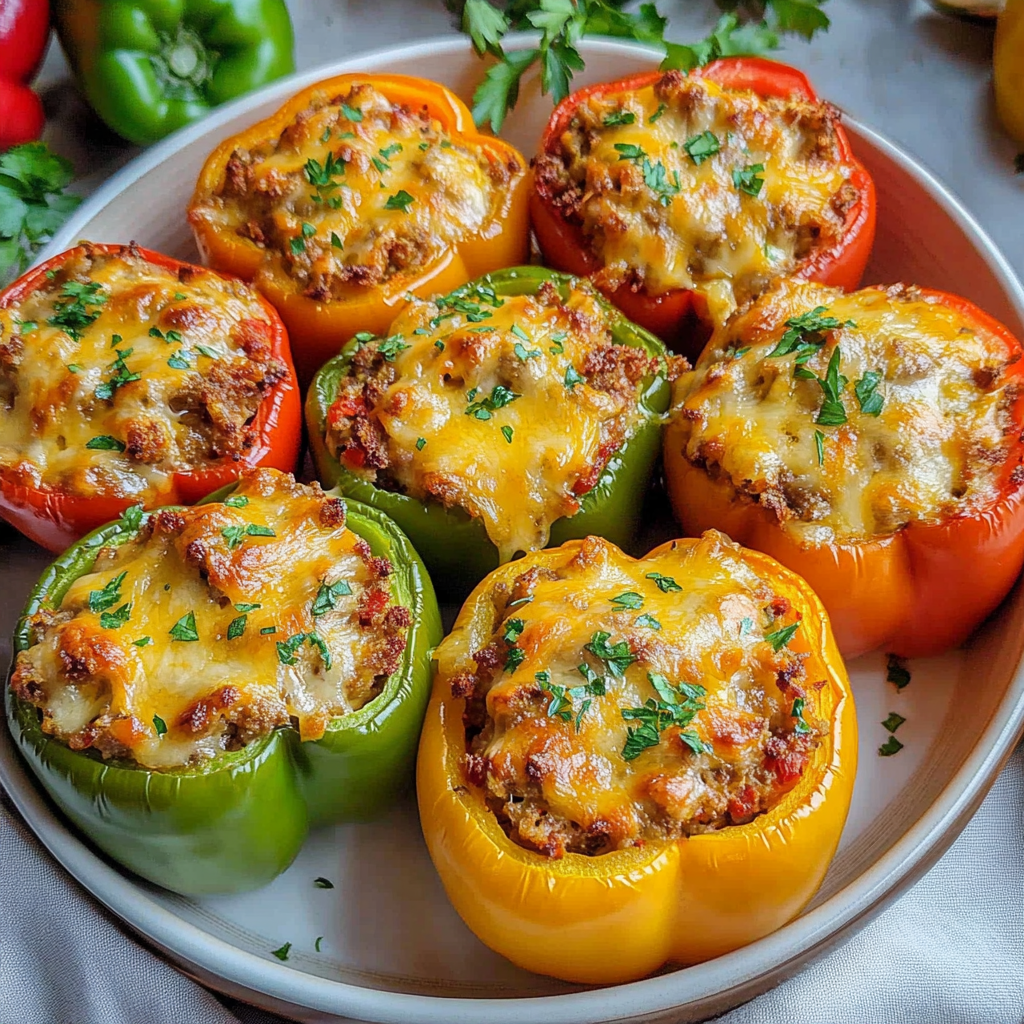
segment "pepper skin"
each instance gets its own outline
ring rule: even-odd
[[[262,465],[290,472],[295,469],[301,445],[301,405],[291,357],[287,332],[273,308],[264,301],[263,305],[272,330],[270,354],[287,365],[289,374],[272,388],[260,406],[256,419],[258,442],[237,462],[228,458],[202,472],[178,473],[173,476],[171,489],[160,497],[160,504],[194,504],[214,490],[235,479],[243,469]],[[36,543],[56,553],[89,532],[121,515],[134,500],[101,494],[87,497],[70,494],[49,487],[37,488],[25,485],[0,471],[0,516]],[[46,274],[82,254],[84,247],[73,248],[29,271],[0,294],[0,308],[7,308],[23,299],[46,280]],[[176,272],[191,265],[146,249],[136,249],[147,261]],[[90,252],[117,254],[124,246],[90,244]]]
[[[309,827],[324,823],[368,820],[384,810],[409,781],[421,721],[429,690],[429,652],[441,637],[440,618],[431,583],[416,552],[394,524],[375,510],[348,501],[346,525],[368,542],[374,554],[392,561],[392,595],[412,612],[402,667],[392,675],[379,695],[357,712],[332,720],[321,740],[301,743],[294,727],[279,728],[238,751],[226,753],[193,767],[156,773],[129,762],[105,760],[91,750],[75,751],[41,731],[38,710],[8,691],[7,720],[23,758],[62,811],[104,853],[149,881],[185,895],[242,892],[267,884],[290,864],[303,844]],[[101,546],[126,541],[132,534],[122,524],[113,522],[75,544],[48,569],[32,593],[14,638],[15,654],[31,645],[28,616],[58,604],[73,580],[89,571]]]
[[[215,107],[294,71],[292,26],[284,0],[176,0],[126,0],[54,0],[54,21],[61,44],[88,102],[108,127],[131,142],[145,146],[206,115]]]
[[[0,18],[0,153],[16,145],[38,139],[44,127],[45,117],[40,97],[27,85],[34,77],[45,54],[49,37],[49,5],[47,0],[5,0]]]
[[[853,167],[851,181],[860,197],[847,214],[843,238],[834,248],[818,252],[802,263],[792,276],[849,289],[857,288],[871,251],[875,230],[876,205],[874,184],[866,169],[853,157],[846,132],[838,125],[836,132],[842,159]],[[625,283],[608,296],[629,319],[655,333],[671,347],[695,359],[712,328],[705,297],[697,290],[675,289],[660,295],[650,295],[643,289],[635,292]],[[819,97],[801,71],[776,62],[752,57],[728,57],[708,63],[697,74],[727,89],[750,90],[761,96],[787,98],[817,102]],[[530,193],[531,224],[547,264],[580,276],[592,274],[602,267],[597,257],[589,250],[581,229],[570,222],[533,187]],[[644,89],[660,79],[662,72],[646,72],[612,82],[589,86],[570,95],[557,106],[542,136],[541,149],[547,152],[558,152],[559,140],[581,103],[591,97]]]
[[[1004,129],[1018,143],[1024,146],[1024,0],[1009,0],[998,18],[994,42],[993,61],[993,78],[997,110]]]
[[[405,531],[428,566],[440,592],[460,598],[499,563],[498,552],[481,523],[462,510],[384,490],[348,471],[325,447],[326,416],[337,394],[338,381],[345,376],[357,343],[351,343],[317,373],[306,397],[306,419],[310,447],[319,480],[327,487],[339,487],[343,493],[385,512]],[[583,496],[578,514],[557,520],[551,528],[551,545],[593,533],[628,548],[637,533],[644,497],[654,471],[663,415],[667,409],[670,389],[664,374],[657,374],[648,385],[641,401],[648,419],[612,457],[593,488]],[[466,286],[468,291],[481,284],[492,288],[498,295],[535,294],[546,281],[556,282],[564,296],[572,289],[573,277],[538,267],[518,267],[491,273]],[[641,347],[651,355],[663,357],[667,354],[658,339],[633,325],[609,306],[614,342]]]
[[[897,532],[858,543],[803,544],[786,533],[768,511],[756,503],[734,501],[728,485],[715,481],[684,458],[674,422],[666,427],[664,454],[666,484],[676,517],[686,532],[695,536],[710,528],[722,530],[739,543],[765,552],[808,581],[828,610],[840,649],[846,659],[879,648],[903,657],[926,657],[963,643],[1004,598],[1024,566],[1024,493],[1021,483],[1024,450],[1024,391],[1013,403],[1014,443],[1000,471],[998,497],[987,506],[934,522],[911,522]],[[1000,323],[967,300],[944,292],[921,288],[918,293],[961,314],[996,346],[1006,351],[1009,364],[1003,373],[1010,386],[1024,377],[1021,343]]]
[[[772,932],[796,916],[818,888],[837,845],[850,802],[856,766],[857,726],[848,680],[822,604],[804,582],[763,554],[746,550],[742,557],[804,616],[793,649],[807,652],[807,678],[826,681],[812,696],[815,716],[829,724],[800,781],[772,808],[750,822],[676,840],[658,841],[594,857],[569,852],[556,861],[511,842],[484,801],[483,792],[466,780],[461,762],[466,751],[463,719],[464,699],[452,697],[450,680],[437,669],[418,754],[417,785],[421,821],[429,851],[452,904],[480,940],[521,967],[569,981],[590,984],[615,984],[639,979],[668,963],[691,964],[722,955]],[[571,542],[558,549],[548,549],[497,569],[468,598],[445,644],[468,656],[488,641],[495,620],[491,589],[511,582],[529,567],[563,565],[582,543]],[[648,557],[690,546],[697,540],[679,540],[658,547]]]
[[[413,281],[406,277],[372,286],[351,285],[345,299],[322,302],[305,296],[281,267],[279,258],[233,232],[226,232],[208,222],[195,207],[221,190],[229,160],[236,148],[250,148],[278,138],[284,128],[318,96],[335,97],[357,83],[368,84],[392,101],[414,112],[426,109],[448,134],[459,136],[472,146],[481,148],[501,164],[514,160],[523,169],[527,161],[505,141],[477,133],[469,110],[454,94],[439,84],[408,76],[347,74],[321,82],[300,92],[271,117],[226,140],[210,155],[199,177],[189,216],[200,252],[208,265],[251,281],[276,306],[295,341],[295,358],[303,384],[356,333],[383,334],[408,293],[423,297],[448,292],[477,276],[526,261],[529,247],[527,176],[521,171],[506,191],[497,231],[490,230],[456,244],[420,270]]]

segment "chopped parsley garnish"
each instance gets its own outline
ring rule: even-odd
[[[191,364],[187,360],[187,353],[183,351],[179,351],[167,359],[167,365],[171,368],[182,370],[186,370],[191,368]]]
[[[142,504],[136,504],[125,509],[118,521],[118,525],[125,530],[135,531],[141,526],[144,516],[144,510]]]
[[[360,123],[363,119],[363,114],[360,109],[351,107],[343,102],[340,106],[343,114],[348,120],[354,123]]]
[[[216,351],[203,344],[197,344],[196,349],[204,356],[211,359],[218,359],[219,355]]]
[[[120,601],[120,588],[127,575],[126,570],[112,579],[99,590],[90,591],[88,601],[90,611],[97,614],[112,607]]]
[[[384,148],[379,149],[378,151],[383,158],[389,159],[403,150],[402,144],[397,142],[391,144]]]
[[[603,119],[602,124],[605,127],[613,127],[623,125],[630,125],[636,123],[636,118],[635,114],[629,111],[619,110],[606,115]]]
[[[521,342],[517,341],[513,347],[514,353],[519,360],[525,363],[528,359],[541,357],[542,352],[538,349],[529,349]]]
[[[151,645],[153,642],[151,637],[147,635],[139,638],[132,642],[134,647],[145,647]]]
[[[512,618],[505,622],[502,634],[502,638],[505,643],[511,645],[515,644],[525,628],[525,621],[519,618]]]
[[[804,364],[825,342],[824,333],[844,327],[855,328],[857,324],[853,320],[842,321],[827,315],[827,307],[819,306],[812,310],[789,319],[784,323],[787,329],[774,349],[767,355],[769,359],[788,355],[794,351],[797,355],[797,364]]]
[[[116,390],[124,385],[141,379],[141,374],[131,372],[125,363],[125,359],[133,353],[133,347],[125,350],[116,349],[116,359],[110,364],[109,369],[114,371],[114,376],[108,381],[102,383],[95,388],[94,393],[95,397],[100,400],[111,400]]]
[[[819,430],[814,430],[814,437],[816,448],[818,466],[824,465],[824,446],[825,436],[823,432]]]
[[[791,717],[795,719],[794,732],[798,734],[809,734],[812,730],[804,718],[804,713],[806,702],[804,697],[798,697],[794,701],[791,711]]]
[[[633,591],[628,591],[609,599],[612,604],[623,610],[635,610],[641,608],[644,600],[642,595]]]
[[[224,499],[223,504],[232,508],[242,508],[248,506],[249,500],[245,495],[232,495]]]
[[[887,718],[881,723],[888,732],[893,733],[907,720],[896,712],[890,712]]]
[[[334,889],[334,884],[329,880],[321,875],[314,880],[314,886],[321,889]]]
[[[290,250],[293,255],[298,255],[304,252],[306,247],[305,240],[302,236],[294,236],[289,241],[289,246]]]
[[[286,642],[278,641],[276,645],[279,661],[287,665],[294,665],[297,653],[303,644],[308,643],[319,651],[325,668],[329,670],[332,666],[332,658],[329,650],[324,640],[315,632],[293,634]]]
[[[657,572],[647,573],[645,578],[652,580],[662,592],[680,592],[683,590],[674,579],[670,577]]]
[[[324,936],[318,936],[315,941],[315,945],[314,947],[316,952],[321,952],[321,944]]]
[[[85,445],[86,449],[93,450],[102,450],[124,452],[126,448],[125,444],[116,438],[109,435],[102,435],[91,438]]]
[[[234,606],[235,610],[245,613],[260,609],[263,606],[259,603],[235,603]]]
[[[80,364],[74,363],[70,363],[72,364],[67,364],[67,368],[71,373],[76,374],[83,371],[84,367]]]
[[[272,635],[276,633],[276,626],[268,626],[260,629],[260,635]]]
[[[166,734],[167,730],[166,724],[160,716],[154,715],[152,720],[154,728],[158,736],[162,736]]]
[[[344,247],[341,239],[336,232],[332,231],[330,235],[330,242],[332,247],[340,250]]]
[[[815,377],[824,394],[822,404],[814,421],[819,424],[829,426],[843,425],[847,422],[846,410],[840,397],[842,391],[848,383],[848,379],[839,372],[841,355],[838,345],[833,352],[828,364],[825,378]],[[803,367],[797,367],[798,372]]]
[[[419,437],[415,443],[415,446],[418,451],[422,451],[427,443],[427,439],[423,437]]]
[[[504,671],[513,674],[525,658],[525,653],[521,648],[514,646],[510,646],[507,653],[506,661],[504,667]]]
[[[619,161],[627,160],[632,161],[638,161],[644,159],[647,155],[645,151],[639,145],[631,144],[615,143],[614,148],[619,154]]]
[[[585,663],[577,666],[577,670],[586,681],[582,686],[566,687],[550,683],[550,673],[546,671],[536,673],[535,678],[541,690],[551,695],[551,699],[546,710],[547,717],[557,717],[566,722],[572,721],[574,701],[581,699],[582,703],[575,717],[575,728],[578,733],[583,718],[591,705],[593,697],[604,696],[606,692],[606,683],[604,677],[599,676]]]
[[[382,175],[391,169],[387,161],[377,156],[369,158],[371,159],[371,163],[378,172]],[[383,187],[383,182],[381,182],[381,187]]]
[[[510,425],[506,425],[501,428],[501,432],[507,443],[511,444],[514,436],[514,430]]]
[[[270,952],[277,958],[282,961],[287,961],[289,958],[290,949],[292,948],[292,942],[285,942],[280,948]]]
[[[132,603],[130,602],[122,605],[113,612],[102,612],[100,616],[100,626],[104,629],[117,629],[123,626],[129,621],[132,609]]]
[[[339,580],[332,584],[321,583],[311,608],[312,616],[317,617],[335,609],[338,597],[352,595],[352,589],[346,580]]]
[[[584,382],[585,378],[570,364],[566,369],[563,383],[566,389],[572,391],[576,385]]]
[[[166,333],[166,338],[167,342],[176,343],[181,343],[181,335],[179,331],[173,330],[168,330]]]
[[[190,611],[184,616],[179,619],[169,631],[169,635],[176,641],[189,642],[199,641],[194,611]]]
[[[732,168],[732,178],[734,185],[737,189],[754,197],[758,196],[764,184],[764,179],[759,176],[765,169],[763,164],[759,163],[742,168]]]
[[[551,335],[550,339],[552,343],[549,349],[551,354],[563,354],[564,350],[564,342],[567,337],[566,332],[558,332]]]
[[[404,336],[400,334],[396,334],[379,340],[377,346],[377,350],[387,362],[393,362],[397,355],[412,347],[404,342]]]
[[[331,131],[330,127],[326,127],[320,137],[321,143],[325,143],[329,141],[331,135]]]
[[[898,656],[891,653],[887,655],[887,680],[895,685],[897,690],[901,690],[911,682],[911,675],[909,671]]]
[[[54,304],[54,315],[47,319],[47,324],[61,329],[76,341],[80,341],[84,330],[90,326],[100,315],[100,307],[106,303],[107,297],[99,283],[95,282],[82,283],[77,281],[68,281],[63,286],[60,296],[64,301],[59,301]]]
[[[673,171],[671,181],[669,180],[666,169],[661,162],[652,162],[645,158],[642,163],[642,167],[645,184],[656,196],[660,205],[668,207],[681,189],[678,171]]]
[[[243,636],[247,625],[247,614],[241,614],[229,623],[227,631],[227,639],[232,640]]]
[[[148,336],[161,340],[166,340],[162,331],[158,327],[154,326],[148,330]],[[116,335],[118,345],[120,342],[120,338]]]
[[[679,727],[679,738],[696,754],[711,750],[694,731],[687,728],[697,713],[705,708],[703,700],[706,692],[702,686],[683,683],[673,685],[664,675],[648,671],[648,679],[660,699],[648,698],[642,707],[622,709],[621,713],[624,720],[640,722],[636,727],[628,729],[627,738],[622,751],[623,760],[632,761],[644,750],[659,745],[661,732],[672,726]]]
[[[734,343],[726,348],[723,354],[723,358],[740,358],[750,351],[750,346],[737,347]]]
[[[182,301],[187,298],[186,294],[181,292],[175,292],[173,296],[174,301]]]
[[[660,622],[650,614],[644,613],[636,618],[635,623],[638,626],[650,628],[656,630],[661,630],[662,627]]]
[[[301,226],[301,233],[304,238],[308,238],[313,237],[316,233],[316,226],[308,222],[303,222]],[[168,334],[168,339],[170,336],[170,331]]]
[[[878,748],[879,755],[885,757],[891,756],[899,752],[904,746],[894,735],[890,735],[884,744]]]
[[[718,137],[711,131],[707,130],[686,140],[683,144],[683,148],[690,157],[695,165],[699,165],[720,151],[721,147]],[[734,171],[734,182],[736,172]]]
[[[24,335],[37,330],[38,326],[37,322],[33,321],[21,321],[15,320],[16,323],[19,329],[19,334]]]
[[[484,421],[491,419],[492,413],[521,397],[522,396],[499,384],[494,387],[490,395],[478,401],[473,400],[478,389],[474,389],[469,393],[470,403],[465,410],[465,414]]]
[[[765,635],[764,640],[770,644],[776,653],[789,644],[799,627],[799,623],[794,623]]]
[[[659,120],[667,108],[665,103],[659,103],[659,105],[655,112],[648,118],[648,123],[652,124]]]
[[[627,641],[623,640],[613,645],[607,644],[612,634],[602,631],[593,632],[591,639],[583,648],[605,664],[611,675],[617,678],[622,678],[627,668],[638,659],[632,652]]]
[[[441,340],[435,340],[434,346],[439,352],[443,352],[445,349],[445,343]],[[423,333],[429,333],[428,331]]]
[[[753,629],[754,624],[752,619],[748,617],[744,617],[740,622],[739,629],[739,634],[741,637],[751,632]]]
[[[245,531],[247,536],[272,537],[276,537],[276,533],[272,528],[259,524],[248,524]]]
[[[228,526],[222,529],[221,533],[227,543],[230,550],[236,549],[242,542],[245,536],[277,537],[274,530],[262,525],[250,523],[244,526],[236,525]]]
[[[408,208],[414,201],[414,197],[404,190],[400,190],[399,192],[393,195],[389,196],[385,204],[385,209],[392,210],[400,210],[403,212],[408,212]]]
[[[862,378],[855,382],[854,391],[862,413],[877,417],[883,408],[884,398],[877,390],[883,375],[877,371],[866,371]]]

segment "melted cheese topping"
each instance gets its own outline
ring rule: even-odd
[[[640,284],[653,296],[678,288],[703,290],[717,318],[758,291],[772,278],[792,272],[813,250],[835,243],[856,193],[849,184],[851,168],[841,162],[834,126],[839,116],[829,105],[761,98],[752,92],[726,91],[710,81],[669,72],[655,85],[627,93],[590,97],[581,104],[560,140],[561,152],[538,159],[538,187],[560,195],[558,204],[580,225],[591,248],[604,265],[600,275],[612,288],[624,282]]]
[[[82,495],[105,494],[151,503],[171,490],[174,473],[200,469],[214,460],[242,453],[254,443],[250,425],[266,392],[286,371],[270,354],[271,327],[259,296],[241,283],[195,267],[183,275],[149,263],[127,246],[115,255],[89,251],[62,266],[47,286],[0,311],[0,471],[30,484]]]
[[[512,589],[496,590],[494,641],[468,660],[455,633],[436,652],[440,671],[460,696],[477,686],[467,708],[470,744],[467,777],[485,788],[492,808],[517,842],[548,854],[605,852],[653,838],[689,834],[744,821],[769,808],[795,782],[818,739],[814,700],[800,685],[805,659],[787,646],[807,648],[800,631],[800,613],[745,561],[742,550],[720,534],[708,533],[698,542],[636,562],[599,537],[564,545],[550,569],[527,568]]]
[[[502,165],[486,150],[449,133],[424,111],[412,112],[392,102],[370,85],[358,85],[341,97],[320,96],[277,137],[232,155],[221,194],[206,198],[190,211],[191,219],[202,219],[273,251],[285,274],[306,287],[306,294],[321,301],[342,297],[345,289],[410,276],[465,238],[487,234],[496,224],[511,180],[523,173],[523,167]]]
[[[330,719],[360,708],[379,691],[403,649],[408,611],[390,604],[382,559],[371,559],[368,546],[344,525],[344,504],[273,470],[258,470],[244,478],[228,502],[154,513],[136,539],[100,554],[95,570],[74,580],[56,612],[37,616],[34,646],[19,654],[11,687],[44,710],[43,730],[66,740],[75,749],[90,746],[158,770],[188,764],[243,745],[295,717],[303,740],[321,737]]]
[[[643,382],[634,376],[650,373],[653,364],[640,349],[612,346],[607,309],[590,286],[580,282],[564,303],[553,286],[534,296],[512,296],[500,299],[486,288],[461,299],[411,303],[392,326],[392,336],[383,344],[391,350],[392,380],[376,392],[371,411],[385,431],[387,477],[397,489],[418,499],[431,498],[480,517],[502,560],[546,546],[552,523],[579,510],[579,496],[596,484],[597,473],[645,418],[639,402]],[[623,377],[611,384],[590,380],[588,359],[601,349],[616,363],[624,358],[634,379]],[[336,431],[327,443],[344,459],[344,439]],[[349,466],[355,472],[374,479],[374,470]],[[334,408],[349,408],[343,398]]]
[[[850,294],[812,284],[785,282],[717,331],[692,372],[681,376],[675,387],[673,424],[665,443],[678,444],[687,458],[772,512],[787,530],[813,543],[865,539],[892,533],[910,522],[937,520],[983,507],[995,498],[1015,433],[1009,408],[1019,391],[1003,375],[1017,353],[1007,353],[1005,344],[959,312],[909,288],[869,288]],[[812,352],[800,371],[800,349],[783,356],[771,356],[795,318],[817,311],[842,326],[822,332],[797,332]],[[835,357],[842,423],[822,422],[829,364]]]

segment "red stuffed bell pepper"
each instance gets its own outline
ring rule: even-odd
[[[49,36],[49,6],[47,0],[5,0],[0,6],[0,152],[16,145],[37,139],[41,134],[45,121],[42,104],[37,94],[27,86],[34,77],[44,57]]]
[[[791,276],[850,289],[858,286],[874,240],[875,190],[867,170],[855,159],[835,108],[820,101],[802,72],[761,58],[724,58],[686,76],[677,71],[645,73],[585,88],[566,98],[554,111],[543,137],[531,192],[531,221],[547,264],[578,275],[590,274],[630,319],[650,330],[687,355],[696,357],[712,326],[779,276]]]
[[[301,441],[300,401],[285,328],[270,304],[242,282],[135,246],[82,244],[33,269],[0,294],[0,515],[31,539],[55,552],[134,505],[191,504],[236,478],[243,469],[259,465],[294,470]]]

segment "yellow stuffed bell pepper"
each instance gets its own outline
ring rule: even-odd
[[[805,582],[763,554],[741,548],[711,530],[701,538],[669,542],[637,561],[595,536],[535,553],[496,569],[471,593],[450,634],[436,652],[435,680],[418,757],[418,796],[422,826],[433,862],[458,913],[483,942],[525,969],[575,982],[596,984],[634,981],[669,963],[692,964],[729,952],[777,929],[798,914],[819,887],[838,844],[851,799],[856,763],[856,724],[852,695],[824,608]]]

